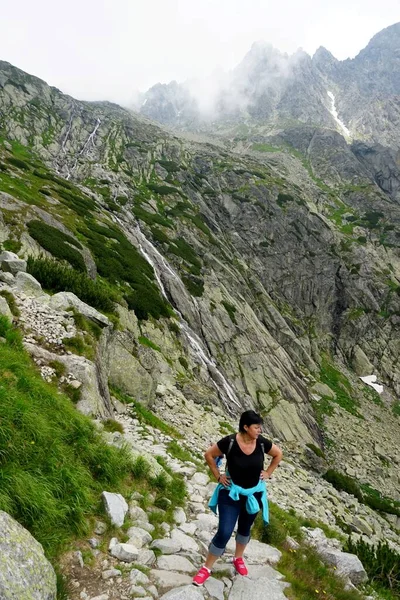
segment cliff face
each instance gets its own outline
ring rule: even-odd
[[[341,465],[343,446],[350,437],[369,452],[368,439],[380,437],[384,452],[394,456],[400,428],[391,410],[400,391],[399,353],[400,293],[400,215],[396,151],[355,142],[351,147],[338,132],[314,125],[285,127],[267,138],[260,134],[250,142],[265,152],[244,151],[243,146],[191,142],[111,103],[80,103],[6,63],[0,63],[0,182],[3,247],[26,257],[44,254],[66,262],[108,289],[120,322],[117,327],[107,326],[97,350],[103,389],[108,383],[163,412],[177,406],[185,416],[185,403],[197,403],[204,411],[220,403],[224,414],[236,415],[245,407],[254,407],[265,416],[271,433],[289,444],[323,443],[330,439],[331,460]],[[345,464],[362,478],[395,495],[398,483],[394,465],[376,473],[368,464],[353,464],[350,454]],[[386,389],[381,399],[358,378],[376,373]],[[294,68],[314,78],[312,61],[300,55]],[[58,246],[50,243],[53,228],[60,233]],[[380,433],[383,421],[390,422],[390,432]],[[208,435],[195,423],[200,435]],[[307,91],[294,85],[300,95]]]

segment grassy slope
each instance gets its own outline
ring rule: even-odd
[[[54,556],[69,539],[86,531],[89,516],[98,511],[101,490],[114,491],[131,476],[131,462],[127,452],[108,446],[100,437],[89,418],[77,412],[70,400],[58,393],[54,386],[45,383],[33,365],[30,358],[23,349],[18,332],[13,330],[5,317],[0,317],[0,334],[6,341],[0,347],[0,508],[10,514],[30,531],[43,545],[48,556]]]

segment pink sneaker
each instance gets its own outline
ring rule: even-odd
[[[244,562],[243,558],[239,557],[233,559],[233,564],[237,573],[243,576],[247,576],[248,574],[248,570]]]
[[[203,566],[195,576],[192,581],[193,584],[197,586],[202,586],[206,580],[210,577],[211,573],[207,568]]]

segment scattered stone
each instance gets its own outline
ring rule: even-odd
[[[108,515],[112,523],[113,524],[119,527],[123,525],[126,514],[128,510],[128,505],[125,500],[121,494],[112,493],[103,491],[102,493],[102,497],[107,515]]]
[[[137,548],[130,544],[122,543],[118,543],[113,546],[110,551],[111,555],[121,561],[130,563],[135,561],[138,557],[139,552]]]

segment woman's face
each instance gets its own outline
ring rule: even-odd
[[[260,424],[253,424],[249,426],[246,426],[245,424],[244,428],[246,432],[247,435],[253,439],[257,439],[258,437],[261,433],[262,429]]]

